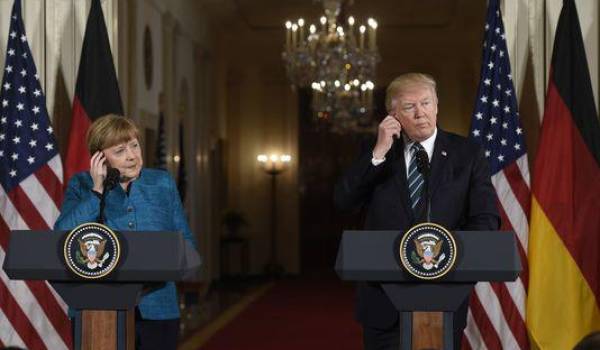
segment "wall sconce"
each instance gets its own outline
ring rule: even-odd
[[[291,161],[291,156],[287,154],[281,154],[283,155],[276,154],[272,154],[268,156],[265,154],[261,154],[257,156],[257,160],[262,169],[266,172],[271,175],[275,175],[279,174],[288,168],[289,164]]]

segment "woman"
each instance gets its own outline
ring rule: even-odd
[[[99,214],[100,197],[104,189],[103,184],[109,166],[118,169],[120,173],[119,185],[107,193],[104,213],[105,225],[115,230],[140,231],[181,231],[184,237],[195,245],[195,240],[190,231],[174,181],[166,171],[143,168],[143,161],[139,139],[139,131],[133,121],[122,116],[106,115],[93,122],[87,133],[87,145],[91,155],[90,171],[78,173],[71,178],[65,196],[60,215],[55,225],[56,230],[70,230],[83,223],[95,221]],[[176,349],[179,326],[179,313],[176,288],[174,282],[168,282],[163,288],[153,290],[143,295],[136,309],[136,349]]]

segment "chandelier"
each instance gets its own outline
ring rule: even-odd
[[[351,5],[353,0],[320,0],[323,4],[325,13],[320,19],[320,26],[311,24],[306,32],[306,23],[301,17],[295,24],[290,21],[285,22],[286,34],[285,50],[282,55],[288,77],[294,87],[310,87],[312,92],[312,109],[317,121],[329,122],[334,131],[341,131],[367,129],[372,128],[373,94],[376,66],[380,59],[376,44],[376,32],[378,24],[373,18],[369,18],[366,25],[356,25],[354,17],[341,18],[342,5]]]

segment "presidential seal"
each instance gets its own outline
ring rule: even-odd
[[[69,270],[81,277],[87,279],[100,279],[109,275],[118,264],[121,250],[118,238],[114,232],[106,226],[98,223],[85,223],[72,230],[67,236],[64,243],[64,255],[65,263]]]
[[[439,225],[431,223],[423,223],[415,226],[408,230],[401,239],[399,250],[400,260],[405,270],[419,279],[432,280],[442,277],[451,270],[454,265],[457,253],[457,248],[456,243],[451,233],[443,227]]]

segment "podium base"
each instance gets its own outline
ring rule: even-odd
[[[74,332],[74,350],[135,350],[135,314],[133,310],[127,311],[121,310],[117,311],[105,310],[85,310],[76,312]]]
[[[413,320],[413,312],[400,312],[400,325],[401,343],[400,350],[412,350]],[[442,350],[450,350],[454,349],[454,312],[443,312],[443,327]]]

